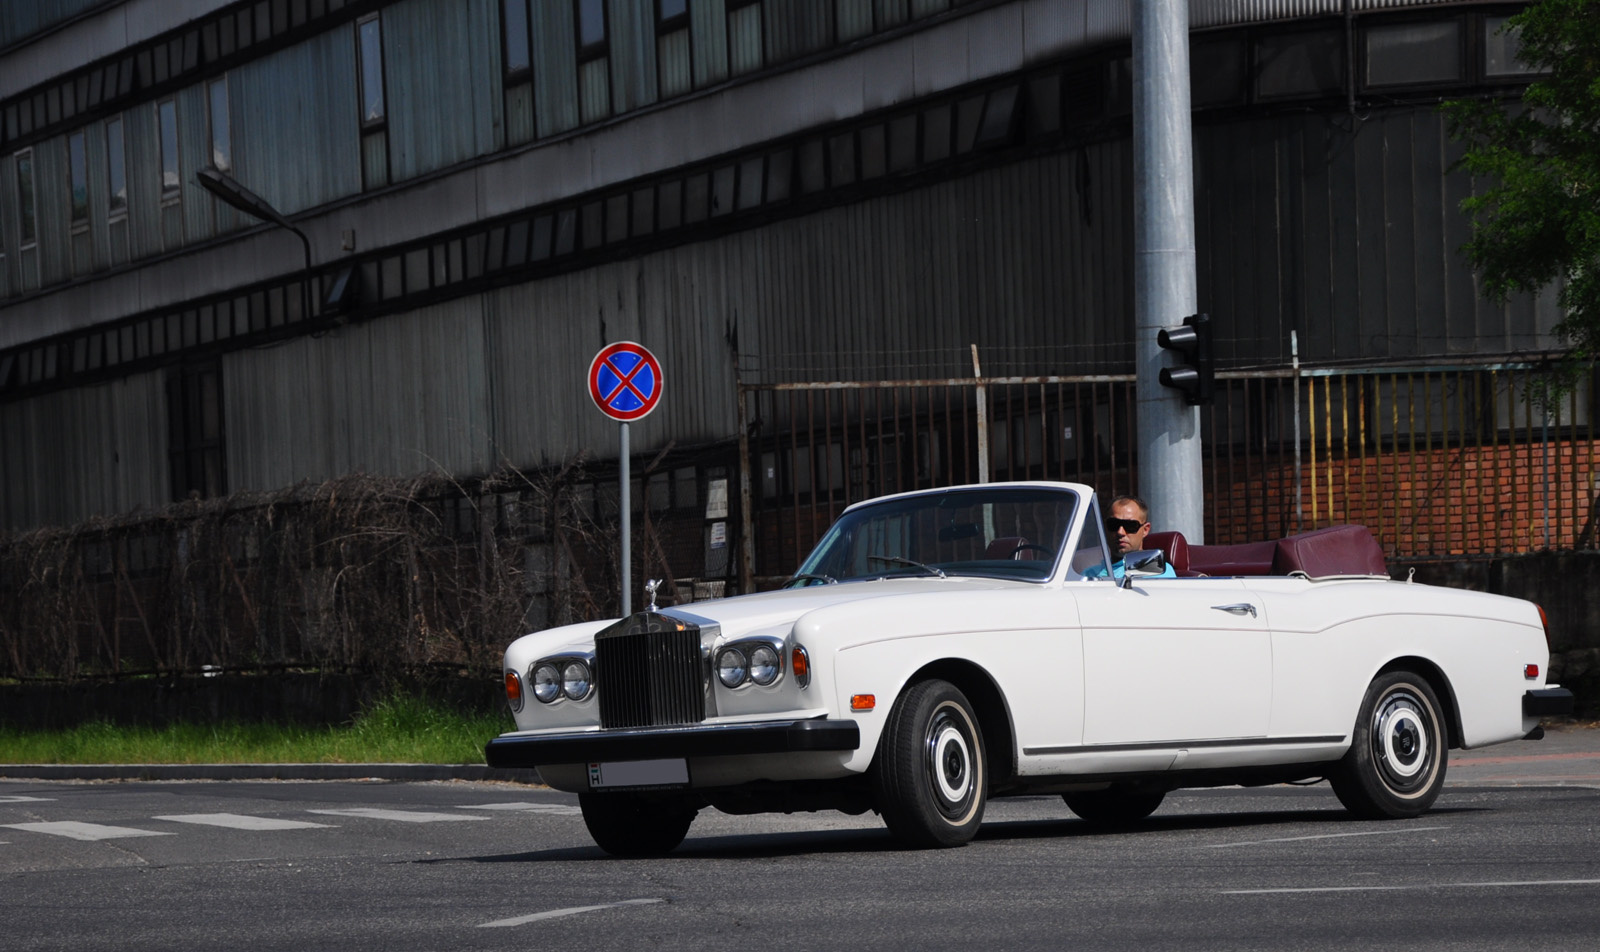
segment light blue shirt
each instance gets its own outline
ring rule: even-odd
[[[1104,564],[1098,564],[1089,568],[1083,573],[1085,578],[1103,578],[1105,574]],[[1112,564],[1112,575],[1114,579],[1123,579],[1125,572],[1125,560],[1120,559]],[[1162,573],[1152,576],[1144,576],[1148,578],[1177,578],[1175,571],[1171,564],[1167,562]]]

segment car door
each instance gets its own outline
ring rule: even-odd
[[[1272,643],[1263,600],[1248,589],[1241,579],[1178,578],[1174,579],[1136,579],[1128,589],[1106,582],[1085,582],[1075,588],[1082,631],[1084,658],[1084,746],[1119,745],[1170,747],[1266,736],[1271,711]]]

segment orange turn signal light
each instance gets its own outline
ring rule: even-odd
[[[860,694],[851,696],[850,705],[852,711],[872,711],[875,707],[875,695],[869,694]]]
[[[514,670],[506,670],[504,674],[504,683],[507,700],[513,712],[520,711],[523,701],[521,679]]]

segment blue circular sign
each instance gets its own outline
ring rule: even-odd
[[[635,421],[649,414],[658,404],[663,388],[661,365],[648,349],[634,342],[624,341],[607,346],[597,353],[591,364],[588,375],[588,387],[591,398],[604,414],[621,422]]]

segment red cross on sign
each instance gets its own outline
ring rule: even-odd
[[[623,341],[608,346],[597,352],[588,371],[588,387],[590,395],[601,412],[620,422],[636,421],[649,414],[658,404],[663,388],[661,365],[650,351],[638,343]]]

